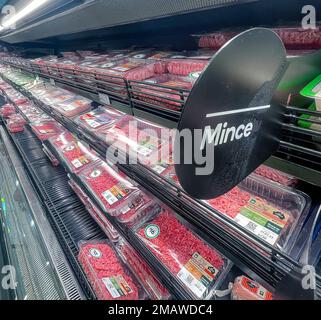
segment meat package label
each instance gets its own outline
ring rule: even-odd
[[[242,276],[241,279],[241,285],[247,290],[255,294],[259,297],[264,300],[272,300],[272,294],[266,289],[250,279],[246,277]]]
[[[120,200],[126,196],[129,192],[129,190],[121,183],[117,183],[119,184],[115,185],[111,188],[103,192],[102,195],[110,205],[112,205]]]
[[[71,162],[75,168],[79,168],[83,166],[84,165],[89,163],[89,160],[84,156],[82,156],[78,158],[71,161]]]
[[[119,275],[117,276],[105,278],[102,278],[102,280],[107,289],[113,298],[119,298],[123,296],[125,296],[133,292],[131,288],[123,277],[124,276]]]
[[[212,283],[215,278],[216,278],[219,271],[213,266],[197,252],[195,252],[190,260],[182,267],[177,276],[198,298],[202,298]]]
[[[290,215],[284,211],[281,211],[268,205],[261,201],[257,199],[252,198],[245,207],[242,208],[240,213],[235,217],[235,221],[240,225],[246,229],[271,245],[274,245],[277,241],[284,227],[288,224],[290,219]]]

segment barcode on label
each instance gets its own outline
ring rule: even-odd
[[[255,231],[257,227],[258,226],[254,223],[250,221],[249,221],[247,225],[246,226],[247,229],[251,231]]]

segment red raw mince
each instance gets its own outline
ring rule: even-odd
[[[152,214],[156,209],[157,211],[157,203],[153,202],[151,198],[141,191],[135,198],[135,199],[119,211],[121,211],[121,214],[117,216],[117,218],[120,222],[125,223],[129,226],[133,226],[134,224],[148,215]]]
[[[26,123],[25,119],[20,115],[18,114],[14,114],[10,115],[8,120],[7,122],[7,126],[10,132],[14,133],[21,132],[24,130],[24,126]]]
[[[89,243],[81,246],[78,258],[96,294],[98,299],[103,300],[139,300],[139,295],[138,288],[134,280],[123,267],[113,249],[106,243]],[[121,275],[127,283],[130,289],[128,290],[126,294],[116,298],[113,297],[102,280],[104,278],[116,277]],[[101,255],[97,258],[90,254],[91,249],[99,250]]]
[[[63,157],[67,164],[71,169],[71,170],[75,172],[79,172],[79,170],[82,170],[88,166],[92,164],[98,160],[98,158],[95,152],[90,150],[81,143],[79,142],[73,142],[69,144],[64,146],[63,146],[60,153],[62,157]]]
[[[28,102],[28,99],[26,98],[20,98],[16,99],[13,99],[13,102],[17,105],[22,105]]]
[[[181,269],[192,257],[194,253],[198,253],[219,271],[224,267],[224,260],[220,254],[192,233],[189,229],[184,226],[176,219],[174,215],[164,209],[162,213],[157,216],[154,220],[150,221],[150,224],[156,224],[160,229],[159,235],[153,239],[148,238],[145,234],[145,226],[138,230],[138,234],[149,248],[168,269],[175,275],[177,275]]]
[[[57,122],[51,121],[50,122],[36,123],[31,124],[31,127],[34,132],[40,140],[46,140],[63,132],[63,129]]]
[[[145,289],[153,300],[164,300],[169,299],[170,295],[167,289],[160,283],[151,270],[147,263],[140,258],[132,247],[123,241],[121,241],[117,245],[121,255],[124,257],[133,272],[136,276],[141,282],[144,286]]]
[[[214,33],[201,36],[199,40],[199,47],[202,48],[213,48],[218,49],[231,39],[238,33],[234,32],[216,32],[218,33]]]
[[[109,66],[105,69],[97,69],[96,73],[97,72],[102,79],[109,79],[109,81],[118,82],[115,78],[108,78],[108,76],[117,76],[127,80],[133,80],[140,81],[152,77],[154,74],[154,68],[155,62],[148,60],[143,61],[143,60],[130,59],[126,58],[126,59],[116,61],[108,63]]]
[[[0,115],[1,115],[6,118],[10,116],[11,115],[16,113],[16,110],[14,106],[9,104],[7,104],[3,106],[2,107],[0,110]]]
[[[175,91],[174,89],[164,88],[157,87],[157,90],[153,90],[153,86],[140,87],[139,90],[140,91],[137,95],[139,99],[148,103],[163,106],[172,110],[180,110],[183,102],[178,102],[169,100],[169,99],[182,100],[182,96],[177,92],[180,92],[176,88],[182,89],[192,89],[193,85],[192,82],[184,81],[183,78],[180,81],[179,79],[166,81],[163,76],[156,78],[154,78],[156,83],[161,85],[175,88]],[[188,96],[187,91],[184,95],[184,98]],[[162,92],[158,91],[162,89]],[[154,81],[152,78],[151,81]]]
[[[285,27],[283,28],[272,29],[280,36],[284,44],[287,49],[320,49],[321,45],[320,28],[313,29],[291,28],[287,28]]]
[[[104,207],[107,212],[111,215],[119,215],[119,211],[134,203],[140,192],[138,188],[133,185],[123,173],[117,172],[106,164],[103,162],[81,172],[81,178],[88,186]],[[105,199],[108,198],[109,202]],[[138,205],[137,203],[136,210]]]
[[[202,70],[207,66],[209,60],[205,60],[179,59],[173,59],[168,62],[167,66],[168,72],[172,74],[184,76],[188,76],[190,73],[203,71]]]
[[[257,174],[264,177],[279,183],[286,186],[295,185],[298,181],[299,180],[295,178],[282,172],[268,167],[264,165],[262,165],[256,169],[255,172]]]
[[[236,187],[232,189],[232,190],[225,194],[216,198],[207,201],[213,208],[224,214],[230,216],[228,217],[235,218],[240,212],[241,208],[245,206],[249,201],[252,197],[251,194],[243,190],[238,187]]]

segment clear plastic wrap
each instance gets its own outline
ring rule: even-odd
[[[140,81],[154,76],[155,72],[154,67],[155,63],[151,60],[147,60],[133,59],[126,58],[126,59],[114,61],[115,62],[109,62],[105,69],[99,69],[95,72],[98,74],[98,78],[105,79],[113,82],[118,81],[112,76],[120,77],[127,80],[135,80]]]
[[[138,300],[145,299],[146,295],[137,281],[131,274],[128,268],[117,255],[115,251],[110,246],[107,241],[97,241],[79,242],[79,252],[78,259],[99,300]]]
[[[11,115],[16,113],[16,110],[14,106],[10,104],[7,104],[3,105],[0,109],[0,115],[5,118],[7,118]]]
[[[321,30],[318,26],[316,29],[306,29],[295,27],[284,27],[280,28],[276,28],[272,30],[279,35],[287,49],[321,49]]]
[[[170,130],[144,120],[138,119],[132,116],[126,115],[116,122],[113,127],[96,131],[97,135],[108,143],[119,149],[125,153],[130,155],[133,159],[138,159],[138,161],[144,164],[156,163],[163,158],[167,158],[169,153],[171,152],[172,142],[172,138]]]
[[[66,165],[69,169],[69,170],[73,172],[78,173],[83,170],[99,161],[98,154],[85,145],[85,144],[76,139],[72,142],[67,144],[60,147],[61,148],[55,148],[62,160]]]
[[[219,31],[221,32],[216,32],[200,35],[194,35],[198,40],[198,46],[201,48],[206,48],[219,49],[235,36],[237,35],[237,32],[233,31]]]
[[[75,141],[75,137],[69,131],[65,131],[55,137],[51,138],[49,141],[55,149],[60,149],[65,146]]]
[[[295,27],[282,26],[278,28],[272,28],[271,30],[277,33],[283,42],[285,47],[292,50],[311,49],[318,49],[321,47],[321,43],[320,28],[318,27],[315,29],[306,29]],[[194,35],[198,40],[198,46],[201,48],[208,48],[219,49],[235,36],[243,30],[224,30],[211,33],[200,35]]]
[[[54,108],[59,112],[65,116],[69,117],[73,117],[85,112],[89,111],[92,107],[92,101],[86,98],[80,96],[76,96],[69,99],[59,103],[53,105]]]
[[[269,181],[256,175],[251,175],[230,191],[223,195],[212,200],[206,201],[210,206],[234,220],[238,224],[246,229],[251,233],[267,243],[278,248],[286,253],[291,250],[301,228],[310,205],[310,200],[308,196],[300,192]]]
[[[74,119],[76,123],[90,131],[94,132],[102,128],[107,128],[113,125],[118,119],[124,115],[123,113],[109,106],[101,106],[96,109],[90,112],[82,114]]]
[[[294,186],[298,183],[298,179],[295,177],[291,175],[284,173],[283,172],[269,167],[264,165],[262,165],[255,170],[255,174],[257,174],[261,176],[269,179],[279,183],[285,186]]]
[[[81,201],[85,206],[88,206],[90,204],[89,199],[89,197],[87,195],[73,179],[70,179],[68,182],[69,185]]]
[[[134,249],[122,238],[117,242],[116,249],[119,255],[131,268],[140,282],[143,286],[146,292],[148,293],[152,300],[167,300],[170,298],[170,294],[166,288],[160,283],[151,270],[145,261],[141,259]]]
[[[7,126],[8,130],[12,133],[16,133],[24,131],[24,126],[26,123],[25,119],[20,115],[18,114],[12,114],[7,121]]]
[[[30,127],[40,140],[46,140],[57,135],[61,134],[64,130],[62,126],[57,122],[53,121],[50,121],[46,122],[35,122],[30,124]]]
[[[178,75],[183,76],[187,76],[191,74],[201,72],[205,69],[208,64],[208,60],[194,59],[172,59],[168,61],[167,65],[167,69],[170,74]]]
[[[57,166],[61,163],[59,161],[51,151],[44,145],[43,146],[43,151],[47,156],[48,158],[51,162],[53,166]]]
[[[180,110],[183,104],[187,98],[190,92],[182,91],[179,89],[191,90],[196,79],[196,73],[193,78],[192,76],[186,77],[177,76],[169,74],[164,74],[145,80],[146,85],[139,84],[138,86],[133,84],[135,91],[135,97],[150,104],[163,106],[170,109],[175,110]],[[170,88],[165,88],[153,85],[159,85],[164,86]],[[178,101],[172,101],[174,100],[180,100]]]
[[[178,219],[174,213],[167,208],[162,208],[161,212],[139,225],[134,230],[136,235],[145,245],[177,279],[195,299],[210,299],[213,295],[213,291],[220,283],[229,270],[230,264],[227,259],[208,244],[182,223]]]
[[[107,236],[109,240],[115,243],[117,243],[119,239],[119,234],[117,231],[109,221],[105,215],[101,212],[93,202],[92,202],[90,198],[88,201],[87,208],[88,211]]]
[[[146,204],[147,199],[143,192],[131,182],[129,178],[122,173],[117,171],[117,167],[111,167],[106,163],[101,161],[93,166],[80,172],[79,176],[82,181],[95,198],[105,210],[109,214],[112,216],[127,215],[133,214],[139,209]]]
[[[234,300],[272,300],[273,297],[271,292],[270,292],[265,288],[258,283],[245,276],[240,276],[235,279],[231,293],[231,299]]]

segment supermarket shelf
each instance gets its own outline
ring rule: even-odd
[[[55,235],[53,230],[45,217],[45,212],[36,194],[24,169],[23,163],[20,157],[5,130],[0,126],[0,134],[7,150],[14,169],[16,173],[29,205],[33,213],[34,220],[35,220],[53,264],[54,265],[66,296],[70,300],[77,300],[82,299],[85,297],[76,279],[74,274],[69,265],[61,247]]]
[[[110,1],[98,0],[96,1],[87,1],[83,4],[42,20],[30,25],[12,32],[1,37],[1,40],[9,43],[30,42],[41,39],[60,36],[61,35],[78,33],[90,30],[94,30],[108,28],[116,26],[154,19],[200,11],[207,10],[219,7],[257,1],[258,0],[203,0],[199,1],[191,0],[177,0],[169,1],[149,0],[148,2],[141,0],[136,1],[124,0]],[[88,17],[95,17],[93,19]]]
[[[321,172],[298,164],[294,163],[291,161],[274,156],[272,157],[266,161],[266,165],[270,166],[271,167],[282,171],[288,174],[295,176],[301,180],[317,186],[321,186]]]
[[[289,272],[293,280],[296,282],[301,273],[301,265],[289,257],[273,247],[267,245],[262,240],[254,238],[246,229],[240,228],[237,224],[218,212],[209,208],[201,202],[191,198],[175,185],[167,180],[159,176],[151,170],[141,165],[135,166],[120,166],[120,169],[166,203],[176,211],[185,219],[194,225],[197,233],[206,238],[215,247],[222,251],[223,254],[244,268],[251,269],[255,272],[265,281],[276,287],[282,284],[282,280]],[[29,98],[34,100],[41,109],[52,116],[70,131],[86,142],[103,157],[105,157],[107,145],[82,128],[80,128],[67,118],[62,116],[53,109],[36,100],[24,89],[15,85],[7,79],[6,80],[18,90]],[[208,218],[209,214],[213,215],[211,219]],[[285,295],[292,295],[288,291]],[[144,250],[138,247],[139,251]]]
[[[65,89],[75,92],[88,98],[99,104],[106,104],[106,98],[109,100],[113,107],[125,113],[134,115],[141,118],[152,121],[161,125],[175,128],[181,113],[177,111],[172,111],[157,105],[144,103],[136,99],[134,95],[135,91],[135,86],[137,86],[142,82],[134,81],[127,81],[121,78],[116,78],[124,83],[123,85],[118,85],[123,93],[119,94],[118,90],[115,90],[115,84],[106,81],[96,80],[90,85],[85,84],[79,81],[80,77],[88,78],[88,74],[84,72],[76,72],[59,68],[48,68],[48,71],[44,72],[37,66],[25,64],[17,64],[6,61],[0,61],[17,70],[42,79]],[[68,78],[60,76],[56,76],[53,74],[68,74]],[[181,109],[183,106],[185,101],[181,100]],[[151,85],[157,88],[162,86],[155,85]],[[176,89],[178,92],[182,89]],[[94,78],[98,78],[96,74]],[[183,90],[187,92],[190,90]]]
[[[81,240],[88,240],[104,238],[101,233],[97,229],[99,228],[89,214],[80,201],[69,187],[67,175],[68,169],[66,166],[65,171],[60,167],[55,169],[46,158],[42,158],[47,161],[46,166],[42,165],[41,167],[43,171],[48,170],[46,176],[52,176],[50,171],[58,170],[59,175],[53,176],[54,182],[49,184],[51,185],[46,188],[38,184],[37,188],[39,193],[43,196],[48,211],[56,214],[53,219],[56,224],[59,217],[65,216],[65,220],[60,223],[58,227],[62,232],[61,241],[68,241],[69,251],[67,255],[70,259],[70,256],[77,258],[78,252],[78,248],[77,243]],[[148,264],[169,290],[173,297],[181,299],[191,299],[192,297],[185,291],[183,287],[170,272],[165,269],[155,257],[146,249],[142,243],[137,243],[132,232],[107,214],[105,214],[116,229],[137,251]],[[28,162],[30,157],[24,148],[28,140],[33,141],[38,139],[30,129],[25,129],[25,132],[18,134],[11,134],[11,136],[16,143],[23,156],[24,161]],[[87,297],[92,298],[95,297],[88,283],[82,278],[83,274],[82,269],[79,276],[79,270],[77,270],[79,281],[84,285],[87,292]],[[72,179],[78,183],[89,196],[91,195],[78,177],[71,172],[68,172]],[[39,163],[40,157],[46,157],[41,148],[41,142],[38,142],[39,148],[39,155],[37,159],[33,158],[33,164]],[[63,197],[58,198],[54,191],[48,194],[47,188],[53,188],[54,187]],[[59,160],[59,156],[50,145],[45,143],[45,144]],[[103,213],[105,211],[98,202],[93,199],[92,200]],[[75,266],[74,259],[71,259],[71,263]],[[23,143],[19,143],[20,138]],[[18,142],[16,137],[19,136]],[[78,269],[81,268],[78,264]]]
[[[91,218],[88,212],[74,193],[69,186],[65,171],[60,167],[53,167],[43,152],[41,143],[35,137],[31,130],[26,128],[24,133],[11,134],[9,133],[23,160],[32,182],[46,208],[47,215],[56,234],[82,287],[87,298],[94,299],[95,295],[85,276],[77,259],[78,251],[78,243],[80,240],[105,239],[104,235],[96,223]],[[31,144],[33,152],[29,152]],[[77,219],[72,218],[77,216]]]

